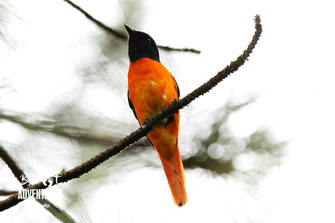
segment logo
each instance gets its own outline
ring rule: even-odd
[[[31,186],[31,185],[28,180],[26,176],[27,175],[22,174],[20,177],[21,183],[22,186],[26,185],[27,186]]]
[[[28,198],[32,196],[36,199],[45,199],[45,197],[42,193],[42,189],[23,189],[19,191],[18,195],[18,199],[22,199],[23,200]],[[54,181],[56,185],[58,182],[58,178],[61,176],[55,175],[55,176],[46,180],[42,182],[44,186],[49,187],[51,187],[54,183]],[[26,176],[24,174],[20,176],[21,184],[23,187],[27,187],[31,186],[31,185]],[[54,179],[55,181],[52,180]]]
[[[48,179],[44,181],[43,180],[43,185],[49,187],[51,187],[54,183],[54,181],[50,178]],[[55,184],[59,183],[58,182],[58,178],[61,176],[56,175],[54,176],[55,180]]]

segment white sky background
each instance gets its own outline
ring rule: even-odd
[[[144,169],[134,171],[116,185],[108,185],[100,190],[102,195],[91,198],[87,206],[92,222],[202,222],[334,222],[335,181],[334,176],[335,165],[334,138],[335,115],[334,97],[335,7],[333,1],[180,1],[162,1],[146,0],[144,4],[143,22],[132,28],[148,32],[159,44],[177,47],[194,47],[202,50],[202,54],[196,55],[185,53],[161,53],[161,60],[177,79],[183,96],[215,74],[238,56],[248,44],[254,32],[253,18],[257,13],[261,15],[264,32],[249,61],[234,74],[209,93],[193,103],[186,111],[193,109],[190,115],[202,115],[219,107],[230,98],[242,101],[250,95],[258,95],[258,101],[232,117],[229,124],[237,135],[246,136],[260,127],[268,127],[278,140],[290,140],[284,162],[263,180],[257,192],[248,190],[240,183],[230,179],[204,175],[195,170],[186,171],[187,188],[189,201],[182,209],[173,206],[166,182],[151,180],[163,178],[163,171]],[[62,95],[69,97],[76,89],[75,64],[96,54],[79,45],[91,44],[90,38],[97,28],[79,13],[62,1],[12,0],[11,4],[20,18],[8,27],[18,42],[16,49],[10,51],[0,42],[0,80],[5,78],[14,91],[0,98],[0,105],[18,111],[39,112],[50,106],[50,99]],[[120,14],[113,1],[77,1],[81,6],[102,21],[113,21],[110,26],[117,26],[122,19],[115,17]],[[50,216],[31,200],[30,205],[18,206],[0,214],[0,222],[19,222],[26,218],[37,223],[36,216],[46,219]],[[118,116],[123,119],[133,115],[125,103],[116,109],[94,99],[105,93],[93,88],[92,95],[87,96],[87,102],[106,116]],[[8,126],[0,125],[1,140],[11,141],[20,140],[17,130],[8,130]],[[182,131],[198,124],[181,121],[181,141],[187,141],[187,133]],[[0,172],[1,180],[12,177],[2,168]],[[57,200],[57,196],[50,193],[50,200]],[[105,200],[105,207],[100,206],[101,199]],[[76,210],[68,210],[75,216]],[[127,68],[125,68],[125,84],[125,88]],[[127,97],[115,99],[122,101]]]

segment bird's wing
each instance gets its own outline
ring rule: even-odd
[[[138,121],[139,121],[137,116],[132,102],[129,96],[129,91],[127,91],[128,102],[130,107],[132,110],[134,115]]]

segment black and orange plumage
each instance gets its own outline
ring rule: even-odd
[[[146,119],[150,118],[169,105],[174,101],[179,99],[179,88],[173,76],[160,62],[159,53],[155,41],[146,33],[137,31],[125,26],[129,35],[128,48],[128,52],[130,61],[130,65],[128,75],[128,96],[129,104],[140,124],[143,125]],[[186,204],[187,198],[185,184],[184,170],[180,154],[178,142],[179,122],[180,114],[178,112],[166,120],[163,126],[154,127],[152,131],[147,136],[157,152],[162,163],[170,188],[174,201],[179,206]]]

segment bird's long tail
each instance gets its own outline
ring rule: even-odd
[[[175,204],[181,207],[182,206],[187,202],[187,196],[185,188],[185,181],[184,170],[179,150],[179,149],[178,145],[177,147],[174,154],[171,159],[167,160],[163,155],[158,152],[161,161],[167,178],[170,188]]]

